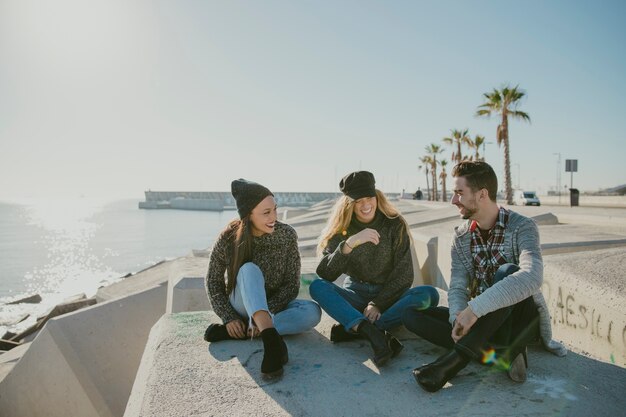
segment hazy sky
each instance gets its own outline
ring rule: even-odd
[[[484,93],[509,82],[528,91],[520,108],[530,115],[533,123],[510,121],[513,184],[543,192],[556,185],[557,157],[579,159],[579,172],[574,175],[574,186],[590,191],[626,183],[626,169],[623,162],[626,83],[626,1],[224,1],[0,0],[0,200],[26,196],[72,195],[142,197],[143,190],[228,190],[232,179],[242,177],[256,180],[276,191],[335,191],[341,175],[360,168],[373,171],[383,191],[414,190],[425,185],[424,174],[417,169],[426,144],[439,142],[453,129],[467,128],[495,143],[497,121],[473,117]],[[501,176],[503,151],[493,143],[486,146],[486,158]],[[569,184],[569,174],[563,173],[562,184]]]

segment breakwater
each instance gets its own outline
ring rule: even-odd
[[[145,200],[138,205],[140,209],[166,209],[222,211],[235,208],[235,201],[230,192],[204,192],[182,191],[150,191],[145,191]],[[300,207],[309,206],[313,204],[338,197],[339,193],[323,192],[275,192],[274,194],[277,204],[281,206],[291,206]]]

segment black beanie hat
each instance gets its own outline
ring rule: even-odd
[[[233,180],[231,184],[231,192],[236,201],[237,208],[240,218],[242,219],[250,214],[253,209],[265,198],[268,196],[273,196],[273,193],[267,188],[257,183],[243,179]]]
[[[356,171],[344,176],[340,182],[340,190],[347,196],[355,200],[365,197],[376,197],[375,186],[375,179],[373,173],[366,171]]]

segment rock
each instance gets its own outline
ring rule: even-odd
[[[8,340],[0,339],[0,350],[7,351],[12,349],[20,345],[20,343]]]
[[[18,335],[16,333],[9,331],[7,331],[0,339],[7,340],[11,340],[14,336]]]
[[[39,294],[35,294],[24,298],[7,303],[5,304],[9,305],[13,305],[17,304],[24,303],[36,304],[41,302],[42,300],[41,296]]]

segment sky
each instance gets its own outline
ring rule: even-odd
[[[238,1],[0,0],[0,198],[79,196],[142,198],[144,190],[228,191],[232,180],[241,177],[262,183],[275,191],[336,191],[340,177],[359,168],[375,173],[378,188],[390,193],[425,188],[425,173],[418,168],[426,145],[438,143],[455,128],[486,136],[486,156],[503,184],[503,153],[495,142],[497,118],[485,119],[474,117],[485,93],[508,84],[527,92],[519,108],[530,115],[531,123],[509,120],[513,185],[543,193],[556,187],[558,171],[564,171],[566,159],[578,159],[578,172],[573,175],[573,187],[593,191],[626,183],[626,169],[623,162],[626,79],[626,2],[618,1],[261,1]],[[561,187],[570,185],[570,173],[561,173]],[[446,146],[442,156],[450,161],[451,148]]]

